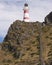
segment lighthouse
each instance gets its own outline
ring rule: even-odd
[[[25,22],[29,22],[29,11],[28,4],[26,2],[24,5],[24,10],[23,8],[24,13],[23,20]]]

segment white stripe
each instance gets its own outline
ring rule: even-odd
[[[25,22],[29,22],[29,19],[24,19]]]
[[[30,9],[28,7],[24,7],[24,10]]]
[[[24,13],[24,17],[28,17],[29,19],[29,13]]]

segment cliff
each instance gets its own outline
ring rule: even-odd
[[[12,26],[10,26],[6,36],[4,39],[3,43],[0,45],[0,65],[43,65],[43,64],[47,65],[51,65],[52,63],[52,24],[51,26],[52,23],[47,24],[43,25],[41,25],[43,24],[37,21],[38,22],[25,22],[18,20],[14,21],[16,22],[12,22],[14,23],[10,25]]]

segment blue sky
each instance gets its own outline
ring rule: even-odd
[[[18,19],[23,20],[23,6],[26,1],[29,5],[29,9],[30,21],[35,21],[33,22],[37,21],[41,21],[40,22],[44,21],[44,17],[50,12],[52,11],[52,0],[0,0],[0,40],[1,42],[7,33],[9,27],[14,21]]]

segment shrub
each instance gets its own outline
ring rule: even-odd
[[[13,57],[17,59],[20,57],[20,53],[21,52],[17,51],[15,53],[14,51]]]

